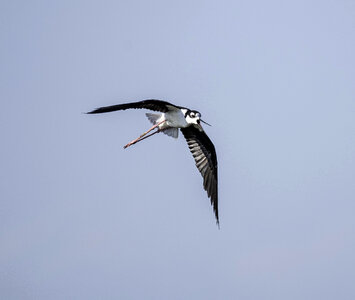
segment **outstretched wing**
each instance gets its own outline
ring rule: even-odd
[[[98,108],[88,113],[89,114],[105,113],[114,111],[130,109],[147,109],[155,111],[163,112],[164,113],[169,111],[170,110],[176,110],[180,108],[168,102],[160,100],[148,99],[150,100],[145,100],[137,102],[128,103],[109,106],[103,107]]]
[[[210,198],[218,225],[219,225],[218,204],[218,187],[217,164],[217,158],[215,148],[212,142],[209,138],[204,131],[199,131],[201,130],[194,126],[190,126],[186,128],[181,128],[181,132],[182,132],[187,142],[189,148],[195,160],[196,165],[201,174],[203,178],[203,184],[204,188],[207,192],[209,198]]]

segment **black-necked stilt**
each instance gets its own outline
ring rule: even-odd
[[[197,167],[203,177],[203,185],[211,201],[218,225],[219,225],[218,204],[218,188],[217,165],[217,159],[214,145],[204,131],[200,122],[210,125],[201,119],[201,115],[198,111],[174,105],[165,101],[151,99],[137,102],[121,104],[98,108],[88,113],[91,114],[105,113],[119,110],[134,109],[147,109],[160,112],[160,114],[155,114],[147,113],[146,115],[153,124],[151,128],[136,139],[124,146],[126,148],[157,133],[162,132],[177,139],[179,127],[187,142],[189,148],[194,158]],[[156,131],[148,135],[146,135],[156,128]]]

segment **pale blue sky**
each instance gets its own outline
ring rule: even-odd
[[[350,0],[330,1],[0,1],[0,97],[1,101],[0,238],[0,299],[6,299],[346,299],[355,299],[355,254],[355,83],[355,2]],[[199,174],[183,138],[176,140],[161,134],[125,150],[122,146],[150,127],[142,109],[95,116],[81,114],[99,106],[142,100],[148,98],[162,99],[200,111],[204,119],[214,126],[205,129],[216,146],[219,161],[220,231],[217,226]]]

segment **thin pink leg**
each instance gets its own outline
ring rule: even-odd
[[[158,126],[162,124],[167,120],[164,120],[160,122],[151,127],[149,130],[145,132],[136,139],[130,142],[126,145],[124,146],[124,150],[125,149],[130,146],[136,143],[157,133],[161,131],[159,130],[147,136],[146,135],[154,129],[158,127]]]
[[[158,128],[158,130],[150,134],[145,136],[142,138],[138,140],[135,140],[124,146],[124,149],[126,149],[126,148],[139,142],[142,141],[147,138],[152,136],[157,133],[161,132],[163,130],[159,130]]]

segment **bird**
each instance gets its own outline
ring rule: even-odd
[[[218,167],[216,151],[214,145],[201,126],[201,122],[207,125],[212,126],[201,119],[201,113],[195,110],[180,106],[175,105],[166,101],[153,99],[101,107],[94,109],[86,114],[98,114],[130,109],[147,109],[152,111],[159,112],[158,114],[146,113],[147,118],[153,125],[151,128],[124,146],[125,149],[153,135],[161,132],[174,138],[178,138],[179,128],[185,138],[189,149],[195,161],[196,166],[203,178],[203,186],[212,205],[218,228],[219,226],[218,195]],[[154,133],[147,134],[155,129]]]

